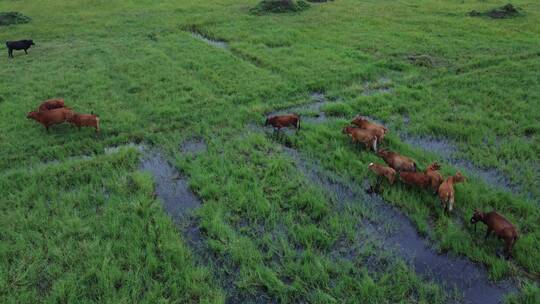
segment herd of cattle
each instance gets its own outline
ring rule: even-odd
[[[92,114],[75,113],[71,108],[65,106],[63,99],[50,99],[52,100],[47,100],[41,103],[37,111],[32,111],[27,114],[27,119],[32,119],[43,125],[48,132],[50,126],[67,122],[81,129],[81,127],[94,127],[97,134],[99,131],[99,116]]]
[[[364,144],[366,149],[374,151],[388,165],[370,163],[368,167],[377,177],[376,191],[378,192],[382,181],[385,177],[392,186],[397,176],[402,183],[424,189],[431,189],[439,198],[446,212],[452,212],[455,194],[454,185],[467,179],[459,172],[444,179],[439,172],[441,166],[436,162],[430,164],[424,172],[419,172],[416,163],[413,159],[385,149],[377,149],[377,145],[382,143],[388,129],[382,125],[371,121],[364,117],[358,115],[349,125],[343,128],[342,132],[348,135],[354,144]],[[38,109],[27,114],[27,119],[34,119],[45,127],[48,133],[50,126],[67,122],[79,128],[83,127],[94,127],[97,134],[99,130],[99,116],[92,114],[83,114],[74,112],[71,108],[65,106],[63,99],[51,99],[43,102]],[[485,238],[487,239],[492,232],[505,241],[505,256],[510,259],[513,246],[519,237],[517,230],[511,222],[497,212],[482,212],[476,209],[470,221],[473,225],[480,221],[487,225],[487,231]],[[275,131],[279,132],[281,128],[288,127],[300,128],[300,116],[296,114],[288,114],[284,115],[275,115],[267,118],[265,124],[273,126]],[[31,40],[23,40],[19,41],[10,41],[6,42],[9,57],[13,58],[13,50],[22,50],[26,52],[35,43]]]
[[[439,171],[441,167],[436,161],[430,164],[424,172],[419,171],[416,162],[412,159],[396,152],[385,149],[377,149],[378,144],[382,144],[385,136],[389,130],[382,125],[371,121],[365,117],[357,116],[352,120],[351,125],[344,126],[342,133],[348,135],[354,144],[363,144],[368,151],[373,151],[387,164],[370,163],[367,168],[377,176],[377,182],[374,191],[379,191],[381,183],[384,179],[388,180],[389,185],[393,185],[397,178],[406,185],[423,189],[428,189],[437,195],[446,213],[451,212],[454,206],[455,191],[454,185],[467,180],[460,172],[445,179]],[[470,220],[473,225],[480,221],[487,225],[486,240],[493,231],[497,237],[505,241],[505,258],[511,258],[512,249],[519,236],[516,228],[510,221],[496,211],[486,212],[475,210]],[[299,130],[301,121],[299,114],[286,114],[284,115],[273,115],[266,118],[265,126],[271,125],[278,134],[282,128],[293,127]]]

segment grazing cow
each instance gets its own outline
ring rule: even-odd
[[[371,163],[368,165],[368,169],[373,172],[377,175],[377,182],[375,188],[375,192],[379,192],[380,185],[382,181],[383,177],[387,179],[390,185],[394,185],[393,184],[395,180],[396,172],[394,169],[384,165],[380,164]]]
[[[265,126],[272,125],[275,131],[276,129],[279,134],[280,129],[286,127],[295,127],[298,131],[300,128],[300,117],[298,114],[292,113],[294,114],[278,115],[272,116],[267,118],[265,122]]]
[[[369,130],[376,136],[379,143],[382,143],[383,140],[385,135],[388,131],[388,129],[382,125],[377,123],[371,122],[367,119],[366,118],[361,116],[357,116],[351,123],[359,127],[359,128]]]
[[[99,133],[99,124],[100,120],[98,116],[93,114],[88,114],[74,113],[68,120],[71,124],[77,126],[79,130],[84,126],[85,127],[94,127],[96,133]]]
[[[503,216],[496,212],[495,211],[484,213],[478,210],[475,210],[473,215],[470,220],[471,224],[475,224],[480,221],[486,224],[487,228],[485,239],[489,237],[492,231],[493,231],[498,238],[505,240],[505,253],[506,259],[510,259],[512,256],[512,249],[515,243],[519,239],[519,235],[517,230],[513,224]],[[476,230],[476,224],[475,227]]]
[[[34,40],[21,40],[19,41],[8,41],[7,40],[6,45],[8,49],[8,56],[9,58],[13,58],[13,50],[24,50],[27,55],[27,50],[33,45],[35,45],[33,41]]]
[[[373,149],[373,151],[377,151],[377,137],[373,134],[370,131],[351,126],[347,126],[343,128],[342,132],[343,134],[347,134],[350,136],[353,143],[362,143],[365,145],[368,150]]]
[[[458,172],[453,176],[448,177],[439,187],[438,193],[441,203],[443,206],[445,211],[449,212],[453,210],[455,192],[454,188],[454,184],[466,181],[465,178],[461,173],[462,172]]]
[[[443,181],[443,177],[442,176],[438,171],[441,167],[440,166],[437,162],[433,162],[433,163],[429,165],[425,172],[425,174],[429,176],[431,180],[431,187],[433,191],[434,194],[436,194],[438,190],[439,187]]]
[[[46,128],[47,132],[49,131],[49,127],[53,125],[62,123],[66,121],[73,115],[73,111],[69,108],[57,108],[59,109],[54,109],[42,112],[33,111],[27,114],[27,119],[33,119],[40,123]]]
[[[377,155],[381,157],[388,165],[397,171],[405,171],[416,172],[417,168],[416,163],[413,159],[401,155],[395,152],[384,149],[382,149],[377,152]]]
[[[52,99],[42,102],[38,109],[39,112],[41,112],[59,108],[63,108],[65,106],[64,103],[64,99]]]

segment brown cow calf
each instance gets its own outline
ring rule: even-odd
[[[280,129],[286,127],[291,127],[289,126],[295,127],[298,131],[300,128],[300,117],[298,114],[292,113],[294,114],[277,115],[273,116],[267,118],[265,122],[265,126],[272,125],[275,131],[276,129],[279,134]]]
[[[366,118],[361,116],[357,116],[351,123],[359,127],[359,128],[369,130],[376,136],[379,143],[382,143],[383,140],[385,135],[388,131],[388,129],[382,125],[377,123],[371,122],[367,119]]]
[[[49,127],[53,125],[62,123],[66,121],[73,115],[73,111],[69,108],[60,108],[41,112],[33,111],[27,114],[27,119],[33,119],[42,124],[46,129],[48,133]]]
[[[47,100],[41,103],[38,109],[39,112],[41,112],[59,108],[63,108],[65,106],[64,104],[64,100],[62,99],[49,99],[51,100]]]
[[[454,203],[455,192],[454,188],[454,184],[466,181],[465,178],[461,173],[462,172],[458,172],[453,176],[448,177],[439,187],[438,193],[441,203],[443,206],[445,211],[449,212],[452,211]]]
[[[351,126],[347,126],[343,128],[342,132],[343,134],[347,134],[350,136],[353,143],[362,143],[365,145],[368,150],[373,149],[373,151],[377,151],[377,137],[373,134],[370,131]]]
[[[493,231],[498,238],[505,240],[505,251],[506,259],[511,258],[512,254],[512,249],[516,241],[520,238],[517,230],[513,224],[503,216],[496,212],[495,211],[484,213],[478,210],[475,210],[473,215],[470,220],[471,224],[475,224],[480,221],[487,225],[487,229],[485,239],[487,239],[491,233]]]
[[[395,181],[396,171],[393,169],[387,166],[380,164],[371,163],[368,165],[368,169],[373,172],[377,175],[377,182],[374,190],[375,192],[379,192],[381,183],[382,182],[382,178],[386,178],[391,186],[394,182]]]
[[[416,172],[417,168],[416,164],[414,160],[408,157],[403,156],[395,152],[390,151],[385,149],[381,149],[381,150],[377,152],[377,155],[381,157],[388,165],[394,169],[399,172],[404,171]]]
[[[71,124],[77,126],[79,130],[80,130],[82,126],[87,127],[94,127],[96,133],[99,133],[99,124],[100,120],[98,116],[93,114],[88,114],[74,113],[68,120]]]

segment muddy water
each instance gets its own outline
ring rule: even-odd
[[[147,151],[145,150],[139,167],[143,171],[149,172],[153,175],[155,184],[155,190],[157,195],[161,201],[165,210],[172,218],[176,223],[191,212],[192,210],[201,206],[201,202],[197,196],[190,190],[187,178],[175,169],[159,151]]]
[[[205,36],[203,34],[196,32],[190,32],[192,36],[193,37],[202,41],[212,46],[224,49],[228,49],[229,47],[227,42],[218,40],[215,40]]]
[[[476,303],[480,304],[499,303],[506,294],[517,289],[509,282],[495,284],[489,281],[487,272],[482,265],[476,264],[465,258],[439,254],[430,246],[428,241],[420,236],[411,222],[404,214],[389,205],[379,196],[375,194],[369,195],[365,193],[363,189],[352,182],[322,168],[313,162],[306,161],[295,149],[283,147],[285,151],[293,160],[298,169],[313,183],[320,186],[331,200],[339,206],[345,203],[361,204],[373,212],[374,216],[369,223],[367,227],[386,248],[395,252],[412,266],[416,273],[425,278],[441,285],[451,292],[455,288],[463,294],[463,303]],[[365,181],[362,187],[367,187],[369,183]],[[390,232],[387,226],[391,225]]]

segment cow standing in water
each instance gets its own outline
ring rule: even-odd
[[[279,133],[280,129],[286,127],[293,127],[298,131],[300,128],[300,117],[298,114],[292,113],[294,114],[277,115],[266,118],[265,125],[265,126],[272,125],[272,128],[273,126],[275,132]]]

